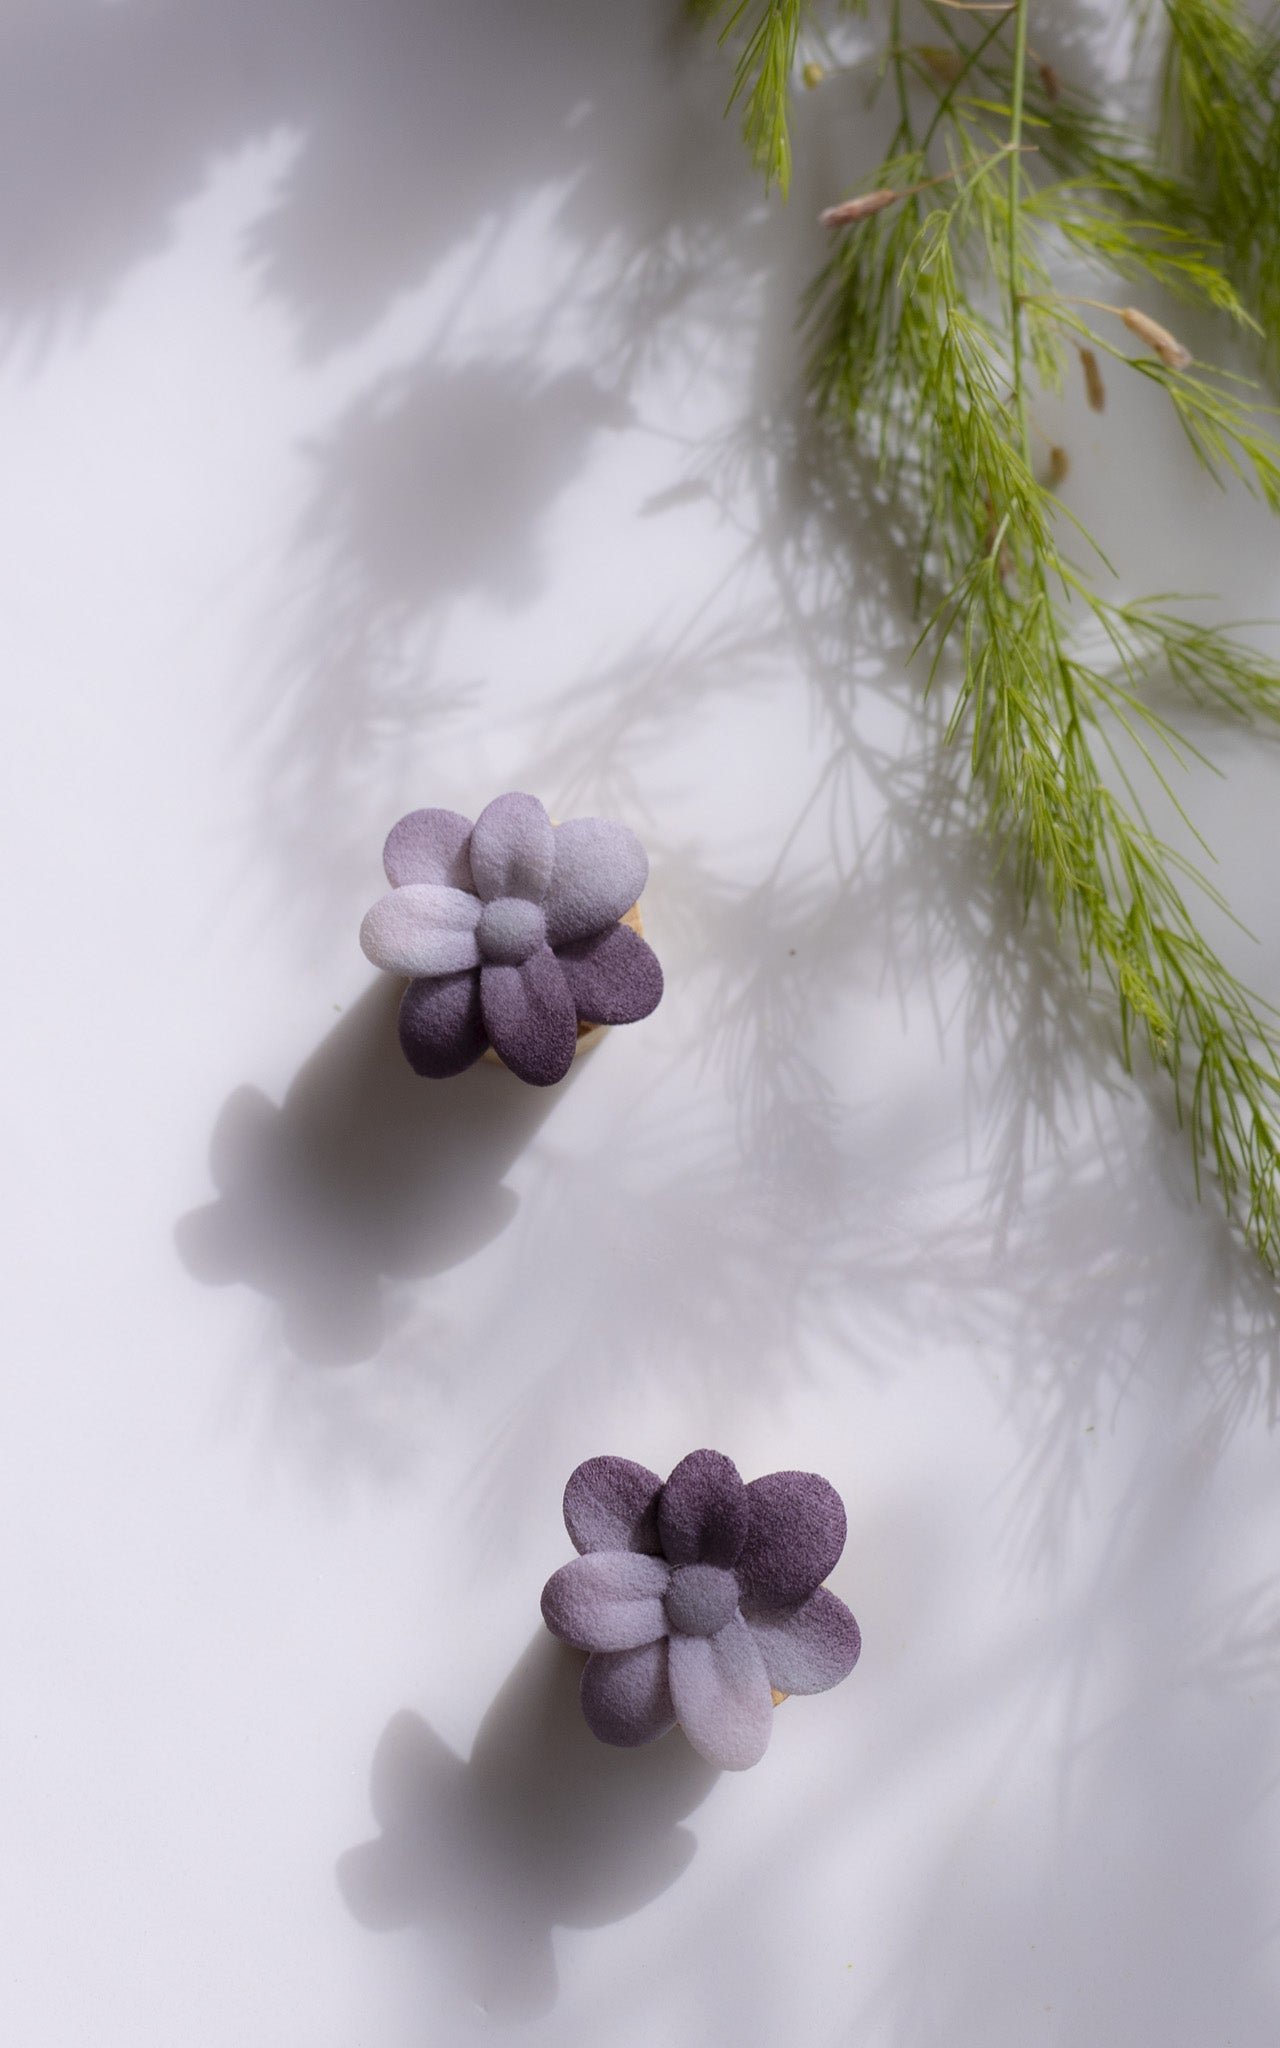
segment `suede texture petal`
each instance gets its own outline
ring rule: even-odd
[[[580,1018],[596,1024],[618,1025],[632,1023],[650,1015],[662,998],[664,983],[660,964],[648,944],[627,926],[619,923],[593,936],[558,946],[555,953]]]
[[[723,1629],[711,1637],[674,1635],[669,1642],[669,1682],[675,1714],[690,1743],[705,1759],[724,1770],[742,1770],[758,1763],[769,1743],[773,1711],[770,1685],[761,1653],[739,1614]]]
[[[384,845],[383,862],[388,881],[395,887],[413,883],[437,884],[474,892],[468,852],[472,821],[448,809],[421,809],[405,815],[392,828]]]
[[[609,1550],[658,1555],[657,1504],[663,1483],[656,1474],[632,1460],[604,1455],[587,1460],[572,1472],[564,1493],[563,1516],[570,1537],[579,1553]]]
[[[750,1513],[747,1536],[737,1563],[744,1594],[760,1607],[797,1606],[808,1598],[829,1574],[844,1549],[847,1527],[844,1506],[833,1485],[815,1473],[784,1471],[759,1477],[745,1489]]]
[[[662,1599],[670,1576],[662,1560],[634,1553],[598,1551],[576,1558],[553,1574],[542,1594],[542,1615],[551,1632],[574,1647],[590,1651],[631,1649],[656,1642],[666,1633],[666,1618]]]
[[[554,863],[554,836],[550,820],[542,804],[532,795],[513,792],[495,799],[481,813],[473,829],[470,844],[470,864],[476,891],[485,902],[516,895],[541,904],[550,884]]]
[[[485,963],[480,976],[482,1010],[489,1039],[505,1064],[522,1079],[535,1085],[552,1085],[565,1077],[572,1062],[577,1040],[577,1014],[565,980],[553,953],[545,946],[518,966]]]
[[[853,1670],[861,1649],[859,1626],[849,1609],[828,1589],[821,1587],[798,1607],[789,1609],[759,1609],[744,1605],[743,1616],[762,1657],[771,1686],[786,1694],[815,1694],[840,1683]]]
[[[658,1511],[658,1526],[663,1553],[673,1566],[700,1563],[732,1567],[739,1557],[748,1529],[747,1491],[734,1463],[721,1453],[705,1449],[692,1452],[675,1467],[662,1491]]]
[[[580,1695],[584,1719],[598,1739],[614,1746],[636,1747],[658,1739],[674,1725],[675,1715],[668,1682],[668,1650],[666,1642],[657,1641],[634,1649],[590,1654],[582,1675]]]
[[[472,970],[444,976],[411,981],[401,1001],[397,1023],[401,1047],[413,1071],[424,1078],[446,1079],[464,1071],[481,1057],[488,1044],[480,1003],[479,975]]]
[[[648,876],[648,856],[635,834],[622,823],[598,818],[579,818],[554,827],[554,867],[545,902],[549,941],[554,947],[565,941],[586,938],[617,922],[638,901]]]
[[[480,957],[475,931],[483,907],[475,896],[442,885],[414,883],[392,889],[372,907],[363,920],[359,934],[361,947],[372,963],[384,971],[407,976],[447,974],[478,965]]]

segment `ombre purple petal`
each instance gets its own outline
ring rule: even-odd
[[[596,1552],[574,1559],[554,1573],[542,1591],[542,1615],[551,1632],[576,1648],[594,1651],[631,1649],[655,1642],[667,1632],[663,1595],[669,1580],[669,1571],[660,1559],[631,1552]]]
[[[579,1017],[593,1023],[615,1025],[632,1023],[650,1015],[662,998],[664,982],[661,968],[649,945],[627,926],[620,923],[590,938],[572,941],[556,948],[556,955]]]
[[[658,1527],[663,1553],[672,1566],[703,1563],[727,1567],[736,1564],[748,1529],[747,1491],[733,1462],[721,1453],[705,1449],[692,1452],[677,1465],[665,1484],[658,1505]]]
[[[814,1694],[838,1684],[854,1669],[862,1644],[857,1622],[845,1604],[823,1586],[798,1607],[787,1609],[760,1609],[744,1604],[743,1617],[760,1651],[771,1687],[788,1694]]]
[[[586,938],[617,922],[638,900],[648,876],[648,856],[635,834],[622,823],[598,818],[579,818],[554,827],[554,867],[545,902],[549,941],[554,947],[566,941]]]
[[[494,800],[482,811],[472,830],[469,855],[475,889],[484,902],[515,895],[541,904],[546,895],[554,866],[554,834],[548,815],[539,800],[529,794],[509,793]]]
[[[658,1739],[674,1725],[675,1715],[668,1680],[668,1645],[660,1640],[630,1650],[591,1653],[583,1672],[580,1690],[581,1705],[587,1724],[598,1739],[614,1746],[636,1747]]]
[[[476,930],[483,906],[474,895],[443,885],[414,883],[392,889],[369,910],[360,926],[360,946],[372,963],[385,971],[406,976],[428,976],[460,971],[480,964]]]
[[[656,1511],[662,1483],[656,1474],[631,1460],[607,1455],[594,1457],[577,1466],[565,1488],[563,1510],[567,1531],[579,1553],[607,1550],[659,1554]]]
[[[395,887],[411,883],[434,883],[472,892],[473,884],[467,848],[472,828],[471,821],[451,810],[431,808],[413,811],[398,821],[391,829],[384,846],[383,861],[388,880]]]
[[[814,1473],[782,1471],[760,1477],[745,1488],[749,1517],[746,1539],[736,1565],[746,1598],[761,1608],[799,1606],[819,1587],[842,1554],[847,1531],[845,1511],[839,1495],[827,1480]]]
[[[521,1079],[536,1085],[551,1085],[563,1079],[572,1062],[577,1040],[577,1014],[563,974],[551,950],[544,946],[518,966],[485,963],[480,974],[482,1012],[489,1039],[505,1064]]]
[[[740,1614],[713,1637],[673,1635],[669,1643],[669,1684],[676,1717],[692,1746],[707,1760],[723,1769],[740,1770],[758,1763],[769,1743],[773,1712],[771,1690],[762,1655]]]
[[[444,1079],[459,1074],[478,1060],[489,1044],[481,1013],[479,975],[473,970],[430,979],[412,980],[401,1001],[398,1020],[400,1043],[410,1066],[423,1078]]]

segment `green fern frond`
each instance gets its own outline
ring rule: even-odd
[[[1175,782],[1198,750],[1150,694],[1159,679],[1197,707],[1242,719],[1280,720],[1280,669],[1229,629],[1201,623],[1168,598],[1116,603],[1096,586],[1107,564],[1095,546],[1089,575],[1066,553],[1064,508],[1032,462],[1028,420],[1034,388],[1056,389],[1077,345],[1160,388],[1201,463],[1222,483],[1235,479],[1280,513],[1280,448],[1248,382],[1199,362],[1145,308],[1081,298],[1058,284],[1065,267],[1084,265],[1250,330],[1269,327],[1272,289],[1280,310],[1280,209],[1264,224],[1258,211],[1264,165],[1280,166],[1274,47],[1232,0],[1161,0],[1173,39],[1165,85],[1181,139],[1176,154],[1098,114],[1027,49],[1028,0],[994,20],[927,1],[947,62],[925,61],[903,41],[901,0],[889,0],[887,63],[899,111],[888,153],[859,189],[903,195],[841,228],[804,304],[814,407],[841,444],[862,451],[913,547],[929,682],[954,688],[948,736],[964,743],[1002,852],[1016,858],[1026,890],[1043,889],[1087,976],[1112,988],[1126,1063],[1140,1051],[1169,1077],[1199,1175],[1208,1170],[1258,1253],[1280,1267],[1280,1035],[1275,1014],[1240,981],[1203,933],[1202,903],[1227,908],[1195,863],[1152,828],[1134,775],[1137,762],[1188,827]],[[787,173],[786,97],[800,8],[773,5],[752,13],[734,93],[746,98],[752,153],[781,182]]]
[[[805,0],[693,0],[695,15],[708,22],[727,14],[720,35],[721,42],[740,42],[728,107],[742,106],[743,133],[753,162],[764,174],[767,187],[776,182],[785,196],[789,188],[791,172],[789,108],[792,77]]]

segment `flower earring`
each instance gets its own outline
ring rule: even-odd
[[[821,1584],[844,1550],[847,1522],[841,1498],[829,1482],[812,1472],[775,1472],[745,1485],[730,1458],[704,1448],[684,1457],[665,1483],[638,1463],[606,1455],[577,1466],[564,1493],[564,1520],[579,1556],[553,1574],[542,1594],[542,1614],[551,1633],[588,1655],[581,1682],[583,1715],[600,1741],[630,1748],[654,1741],[678,1723],[696,1751],[721,1769],[744,1769],[760,1761],[770,1738],[773,1708],[786,1695],[826,1691],[851,1673],[862,1647],[858,1625],[846,1606]]]
[[[399,1014],[400,1043],[411,1066],[423,1077],[443,1079],[463,1071],[490,1050],[525,1082],[548,1086],[562,1080],[581,1044],[600,1027],[637,1021],[651,1013],[663,994],[662,968],[641,935],[637,902],[648,874],[648,857],[633,831],[614,821],[587,817],[555,825],[535,796],[511,792],[490,803],[475,822],[446,809],[411,812],[392,828],[383,851],[390,890],[365,916],[359,943],[376,967],[408,979]]]

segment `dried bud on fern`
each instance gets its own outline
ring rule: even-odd
[[[1155,351],[1168,368],[1180,371],[1188,368],[1193,359],[1191,352],[1158,322],[1136,308],[1126,307],[1119,314],[1126,328]]]

